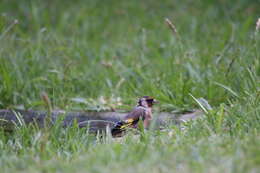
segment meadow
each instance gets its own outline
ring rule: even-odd
[[[23,109],[32,110],[59,109],[71,111],[105,111],[115,109],[129,111],[135,104],[137,98],[144,95],[154,96],[161,103],[155,107],[157,111],[181,112],[194,109],[204,109],[205,115],[197,120],[184,123],[179,126],[170,125],[163,131],[143,131],[139,137],[130,134],[119,141],[110,137],[100,138],[87,133],[85,129],[79,129],[75,126],[63,129],[59,125],[46,129],[23,125],[18,127],[12,134],[0,129],[0,172],[89,172],[93,173],[104,172],[173,172],[194,173],[198,172],[213,173],[218,172],[255,173],[260,171],[260,34],[256,27],[256,22],[260,15],[260,0],[215,1],[205,0],[191,1],[165,0],[161,1],[151,0],[141,1],[135,0],[127,1],[109,0],[105,1],[97,0],[44,0],[0,0],[0,109]],[[200,97],[208,101],[210,107],[204,107],[197,102]],[[42,97],[43,93],[49,97],[51,105],[47,105]],[[167,25],[166,19],[172,22],[176,30]]]

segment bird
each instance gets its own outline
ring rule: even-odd
[[[158,103],[158,101],[152,97],[150,96],[144,96],[140,98],[139,97],[137,104],[137,106],[133,108],[133,110],[125,116],[123,120],[117,122],[111,130],[111,133],[113,137],[121,137],[127,129],[132,128],[137,128],[139,120],[141,119],[143,122],[144,128],[147,129],[152,119],[152,108],[155,103]]]

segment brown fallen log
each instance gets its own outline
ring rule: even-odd
[[[4,128],[4,130],[12,131],[17,125],[21,125],[25,124],[27,125],[33,123],[40,127],[44,127],[46,122],[47,117],[49,117],[51,125],[53,125],[60,119],[63,127],[67,127],[73,125],[71,124],[76,123],[80,128],[84,127],[88,127],[90,131],[96,132],[97,131],[106,129],[107,126],[111,127],[118,121],[124,118],[127,113],[113,112],[76,112],[54,111],[50,113],[46,111],[36,111],[28,110],[30,111],[22,110],[0,110],[0,127]],[[202,113],[199,109],[191,112],[183,114],[178,114],[170,113],[166,112],[154,113],[154,121],[155,127],[165,126],[166,124],[173,123],[178,123],[189,120],[194,119],[202,115]]]

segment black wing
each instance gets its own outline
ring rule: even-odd
[[[128,128],[132,127],[136,128],[135,127],[141,117],[143,119],[145,115],[145,110],[142,108],[137,107],[125,117],[124,120],[117,122],[115,126],[111,129],[112,136],[122,136],[122,133],[128,129]]]

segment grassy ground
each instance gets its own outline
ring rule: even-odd
[[[213,108],[202,119],[184,124],[182,128],[171,126],[164,132],[145,132],[137,139],[130,135],[120,142],[108,138],[98,139],[77,128],[62,129],[58,126],[48,130],[33,129],[29,127],[21,127],[13,134],[0,133],[0,172],[133,172],[175,172],[258,172],[260,161],[260,108],[259,104],[260,100],[260,32],[255,32],[255,24],[260,12],[259,0],[251,1],[242,0],[232,1],[223,0],[214,2],[206,0],[194,1],[146,0],[117,1],[49,0],[42,1],[38,0],[1,0],[0,8],[0,108],[46,109],[46,104],[40,96],[44,91],[50,99],[52,109],[79,110],[106,110],[111,108],[128,109],[135,104],[136,98],[143,95],[151,95],[160,100],[159,110],[175,110],[192,109],[199,106],[195,98],[205,98]],[[165,23],[165,18],[169,18],[177,28],[178,33],[174,33]]]

